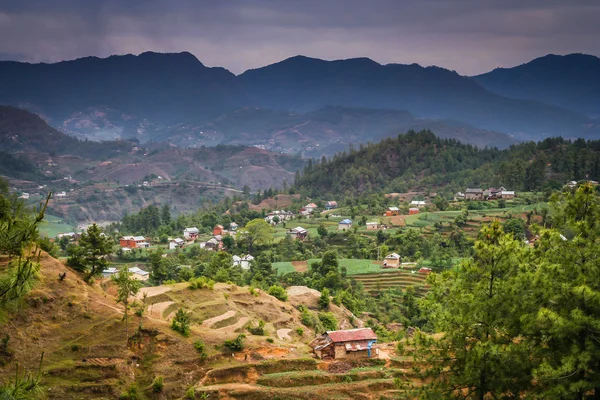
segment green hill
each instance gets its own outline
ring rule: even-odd
[[[421,189],[444,188],[455,191],[469,187],[504,186],[512,190],[540,190],[546,187],[561,187],[566,181],[586,179],[598,180],[600,176],[600,141],[586,141],[581,139],[571,142],[561,138],[550,138],[538,143],[530,142],[512,146],[506,150],[490,149],[481,149],[461,143],[453,139],[442,139],[425,130],[417,133],[413,131],[372,144],[338,154],[331,159],[323,158],[317,163],[309,162],[301,173],[297,173],[295,189],[311,197],[324,198],[334,195],[351,196],[379,191],[402,192]]]

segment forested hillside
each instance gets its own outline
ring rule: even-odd
[[[34,152],[53,153],[57,155],[68,154],[95,159],[106,159],[121,153],[126,153],[134,146],[130,141],[106,142],[97,143],[79,140],[62,133],[51,127],[39,116],[25,110],[13,107],[0,105],[0,149],[6,152]]]
[[[462,190],[466,187],[489,186],[503,186],[516,190],[538,190],[548,187],[558,188],[569,180],[592,179],[597,181],[600,176],[600,141],[587,141],[580,139],[572,142],[559,138],[550,138],[538,143],[530,142],[512,146],[507,150],[487,149],[478,149],[474,146],[463,144],[453,139],[439,139],[431,131],[409,132],[394,138],[386,139],[377,144],[371,144],[335,155],[332,159],[323,158],[317,163],[309,162],[301,173],[297,173],[295,189],[312,197],[325,197],[331,195],[353,195],[378,191],[403,192],[418,189],[446,188],[453,191]]]

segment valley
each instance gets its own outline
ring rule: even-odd
[[[396,14],[349,5],[327,24],[298,5],[248,3],[232,12],[231,5],[202,4],[208,18],[230,18],[228,30],[247,40],[242,49],[202,15],[175,13],[149,0],[110,20],[120,3],[89,10],[94,22],[82,14],[88,5],[71,14],[57,12],[66,31],[85,23],[92,44],[48,39],[58,62],[3,61],[7,54],[0,52],[0,399],[181,400],[211,399],[370,400],[425,399],[600,399],[600,223],[600,57],[584,54],[546,55],[520,65],[466,74],[429,64],[378,62],[366,57],[343,58],[350,47],[386,50],[380,59],[463,60],[469,52],[444,43],[451,58],[425,56],[402,41],[426,27],[441,44],[446,39],[436,29],[448,30],[452,41],[473,27],[463,23],[474,15],[492,30],[509,27],[512,40],[501,41],[522,60],[541,19],[558,26],[559,10],[544,13],[529,4],[519,20],[509,5],[486,22],[485,4],[470,4],[454,19],[443,15],[461,2],[427,11],[417,30]],[[486,44],[472,64],[496,65],[492,36],[478,35]],[[333,30],[345,40],[324,59],[299,55],[299,50],[330,48]],[[219,47],[223,65],[239,63],[234,71],[204,63],[182,47],[186,44],[208,61]],[[19,4],[0,8],[0,29],[11,31]],[[285,23],[285,28],[254,36],[243,29],[246,20],[257,18],[264,30]],[[310,47],[279,48],[274,42],[292,33]],[[152,43],[163,52],[117,55],[115,50],[132,51]],[[366,29],[378,40],[358,43],[353,33]],[[179,31],[193,18],[195,34]],[[49,14],[34,24],[48,29]],[[34,28],[13,37],[26,41]],[[421,6],[405,4],[403,14]],[[397,37],[397,44],[388,47],[387,37]],[[90,33],[97,29],[105,34],[100,40]],[[527,20],[527,33],[515,28]],[[314,4],[326,16],[327,6]],[[306,41],[306,31],[319,39]]]

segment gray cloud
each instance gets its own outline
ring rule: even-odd
[[[506,0],[410,0],[311,0],[295,1],[257,0],[253,1],[233,0],[128,0],[85,1],[75,0],[4,0],[0,6],[0,54],[19,54],[20,59],[35,61],[55,61],[91,55],[106,56],[111,54],[138,53],[148,50],[168,52],[185,50],[194,53],[205,65],[219,65],[238,73],[299,54],[326,59],[348,58],[365,56],[382,63],[414,63],[443,66],[465,74],[475,74],[500,66],[513,66],[548,53],[562,54],[576,52],[600,54],[600,1]]]

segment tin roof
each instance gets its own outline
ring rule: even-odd
[[[377,340],[377,335],[373,332],[371,328],[360,328],[356,329],[335,331],[327,331],[326,334],[334,343],[353,341],[358,341]]]

